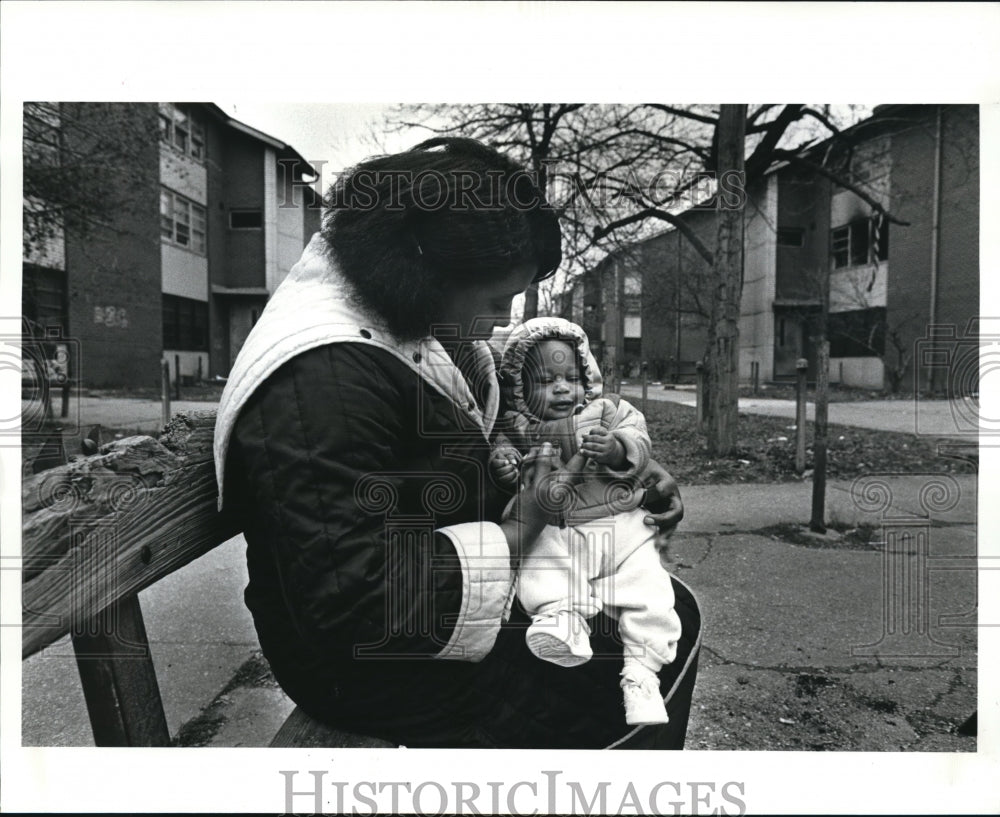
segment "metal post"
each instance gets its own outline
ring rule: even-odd
[[[164,427],[168,424],[171,417],[170,398],[170,373],[168,360],[164,359],[161,363],[161,390],[162,412],[162,423]]]
[[[696,412],[698,428],[703,430],[707,407],[706,403],[704,362],[700,360],[696,362]]]
[[[648,382],[648,364],[646,360],[643,360],[641,364],[642,384],[642,412],[645,416],[647,412]]]
[[[819,533],[826,533],[825,516],[825,494],[828,445],[829,342],[825,335],[825,329],[817,351],[817,368],[813,447],[814,451],[814,467],[811,517],[809,526],[811,531]],[[824,313],[824,327],[826,324],[826,317]]]
[[[796,473],[800,475],[804,473],[805,468],[806,436],[806,380],[808,361],[804,358],[798,358],[796,362],[797,379],[796,388],[796,454],[795,465]]]

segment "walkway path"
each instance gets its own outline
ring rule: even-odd
[[[881,400],[829,403],[829,421],[834,424],[937,437],[974,438],[978,405],[947,400],[909,400]],[[795,418],[795,402],[790,400],[751,397],[739,399],[739,411],[745,413],[790,418]],[[694,407],[696,403],[694,390],[666,389],[660,386],[649,386],[647,399],[671,402]],[[643,392],[641,386],[623,385],[620,393],[637,404]],[[813,421],[815,413],[815,404],[810,401],[807,405],[807,419]]]

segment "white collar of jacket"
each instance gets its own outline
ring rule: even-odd
[[[348,287],[342,275],[328,257],[322,237],[316,233],[301,257],[271,297],[236,358],[220,401],[214,436],[214,457],[219,496],[218,507],[222,509],[224,468],[229,441],[239,412],[256,389],[279,367],[300,353],[319,346],[340,342],[351,342],[375,346],[389,352],[418,374],[422,379],[472,417],[487,438],[491,434],[499,406],[499,391],[495,376],[489,378],[489,389],[486,407],[478,407],[464,377],[436,338],[428,337],[415,341],[402,342],[393,337],[381,320],[363,312],[347,297]],[[485,341],[474,341],[479,365],[495,372],[495,361]]]

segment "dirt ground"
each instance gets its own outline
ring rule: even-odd
[[[703,652],[686,747],[697,750],[818,751],[901,751],[976,752],[977,738],[958,731],[975,710],[976,692],[958,672],[951,672],[949,692],[935,700],[925,700],[911,688],[920,684],[920,673],[928,673],[927,668],[883,670],[874,673],[753,669],[723,664],[708,649]],[[913,702],[901,703],[897,698],[902,694]]]

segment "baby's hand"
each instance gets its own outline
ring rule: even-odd
[[[611,467],[618,467],[625,459],[625,450],[621,442],[605,428],[598,426],[589,431],[583,439],[580,450],[587,457],[601,464]]]
[[[493,478],[499,485],[509,488],[517,486],[520,468],[521,457],[518,451],[511,446],[497,446],[490,455],[489,465]]]

